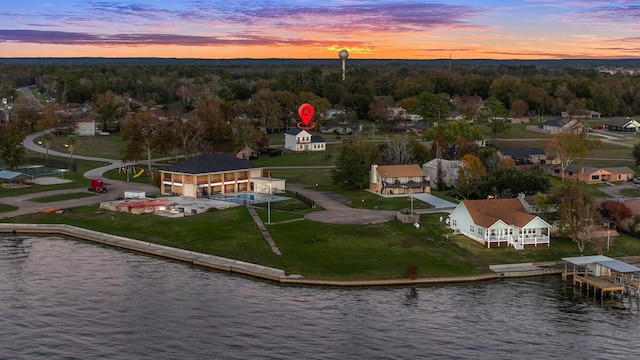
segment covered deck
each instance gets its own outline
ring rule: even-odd
[[[599,292],[602,298],[607,294],[613,295],[619,292],[621,294],[635,287],[638,282],[637,274],[640,274],[640,268],[630,264],[601,255],[587,256],[563,258],[565,262],[565,267],[562,277],[565,282],[569,278],[567,277],[572,276],[574,286],[579,284],[581,289],[585,286],[587,293],[592,290],[595,296]]]

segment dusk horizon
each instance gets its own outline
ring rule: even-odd
[[[320,5],[315,1],[249,2],[234,2],[197,0],[165,1],[118,0],[94,1],[25,0],[5,4],[0,13],[4,23],[0,26],[0,58],[77,58],[81,57],[110,58],[259,59],[334,59],[342,48],[349,51],[349,59],[389,59],[408,60],[453,59],[527,60],[591,59],[619,59],[640,58],[640,39],[635,23],[640,14],[640,1],[594,2],[574,1],[563,3],[545,0],[524,0],[513,2],[494,0],[481,2],[465,0],[423,1],[330,0]]]

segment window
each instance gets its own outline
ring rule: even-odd
[[[482,228],[478,228],[478,234],[481,236],[485,235],[484,234],[484,229]]]
[[[599,179],[599,175],[592,175],[591,178],[593,180],[597,180]]]
[[[470,225],[470,231],[471,233],[475,232],[475,228],[474,225]]]
[[[455,226],[457,226],[457,220],[453,219],[452,221],[452,225]]]

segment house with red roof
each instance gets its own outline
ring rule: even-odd
[[[87,115],[77,120],[76,124],[75,133],[78,136],[96,136],[96,123],[95,119],[93,115]]]
[[[505,199],[463,200],[451,213],[449,219],[449,228],[481,243],[489,248],[495,247],[512,246],[516,249],[522,249],[541,246],[549,246],[551,225],[541,218],[527,211],[519,198]]]

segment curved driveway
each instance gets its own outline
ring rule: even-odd
[[[100,202],[113,200],[116,196],[124,194],[125,191],[143,191],[147,194],[156,194],[160,191],[154,186],[133,182],[128,182],[109,179],[105,179],[108,189],[108,193],[96,194],[92,194],[92,196],[82,198],[60,201],[54,203],[39,203],[30,200],[60,194],[86,192],[90,184],[88,180],[86,186],[77,188],[47,191],[11,197],[0,198],[0,203],[6,204],[18,207],[20,209],[13,211],[0,213],[0,218],[5,218],[28,214],[41,212],[53,206],[60,209],[78,206],[89,205],[95,204]],[[101,167],[87,171],[82,175],[88,179],[101,177],[104,172],[123,166],[122,161],[105,158],[77,155],[73,158],[101,162],[106,164]],[[44,153],[46,150],[41,146],[34,143],[34,139],[45,133],[41,131],[26,136],[23,142],[25,148],[37,152]],[[49,155],[65,157],[69,155],[57,151],[49,150]]]
[[[353,209],[330,198],[323,193],[306,189],[297,184],[286,184],[287,190],[299,193],[315,201],[317,205],[322,207],[326,210],[309,213],[305,215],[306,219],[318,222],[338,224],[371,224],[385,222],[395,219],[396,215],[395,211],[361,209]]]
[[[360,209],[353,209],[332,199],[320,192],[306,189],[297,184],[286,184],[287,190],[298,192],[314,201],[326,210],[309,213],[304,218],[318,222],[340,224],[371,224],[385,222],[396,219],[396,211]],[[99,202],[112,200],[119,194],[123,194],[125,190],[130,191],[143,191],[149,194],[159,193],[158,189],[154,186],[132,182],[128,182],[106,179],[109,191],[103,194],[94,194],[90,197],[61,201],[55,203],[55,208],[66,208],[94,204]],[[50,203],[46,204],[31,201],[31,199],[66,193],[74,193],[86,191],[89,184],[87,180],[87,187],[42,192],[12,197],[0,198],[0,203],[12,205],[20,208],[15,211],[0,213],[0,218],[4,218],[27,214],[40,212],[54,205]],[[73,156],[78,159],[103,162],[104,166],[87,171],[83,176],[88,179],[101,177],[104,172],[123,166],[122,161],[112,159],[79,155]],[[28,135],[24,141],[25,148],[36,152],[45,153],[45,149],[33,141],[45,132],[41,131]],[[50,155],[64,157],[68,156],[68,154],[52,150],[48,150]]]

